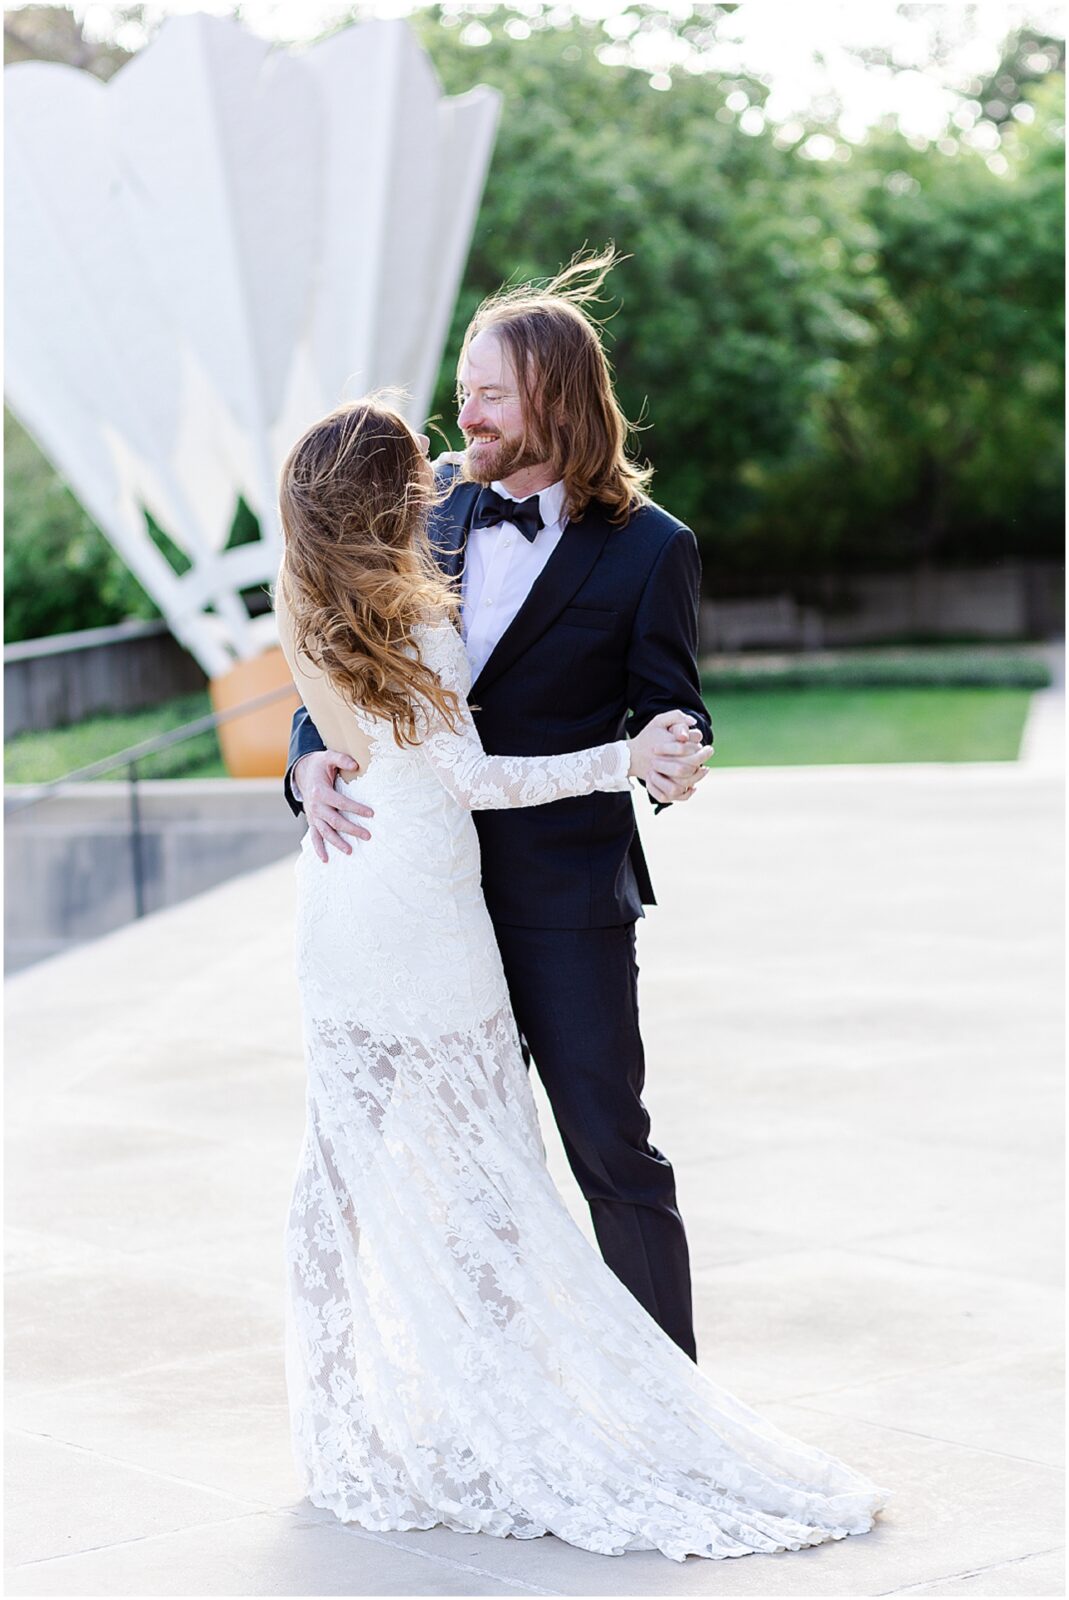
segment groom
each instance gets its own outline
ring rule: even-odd
[[[583,310],[613,264],[611,254],[567,268],[546,290],[512,290],[484,301],[467,332],[459,366],[460,426],[467,445],[461,468],[437,466],[449,492],[430,529],[440,564],[461,586],[474,720],[489,754],[564,753],[636,733],[659,713],[677,708],[695,719],[691,734],[666,737],[646,789],[657,803],[686,800],[704,775],[712,735],[695,668],[700,563],[693,533],[647,498],[648,474],[625,457],[626,427],[595,326]],[[496,933],[518,1028],[545,1086],[572,1170],[590,1206],[595,1232],[605,1261],[672,1339],[695,1358],[688,1251],[670,1162],[650,1143],[638,1009],[635,922],[654,898],[628,793],[599,793],[532,808],[477,812],[484,894]],[[373,814],[332,787],[350,757],[327,750],[303,708],[294,716],[285,793],[295,813],[304,808],[317,855],[327,862],[327,843],[349,854]]]

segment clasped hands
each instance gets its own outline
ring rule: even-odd
[[[701,731],[694,717],[677,710],[656,715],[634,738],[627,740],[631,759],[628,775],[642,780],[651,796],[660,803],[679,803],[689,799],[709,770],[705,764],[712,753],[712,747],[703,746]]]
[[[709,769],[704,765],[713,750],[702,745],[702,735],[694,717],[677,710],[656,715],[628,744],[630,759],[628,776],[642,779],[650,795],[660,803],[687,801]],[[356,777],[360,767],[349,754],[333,750],[306,753],[295,765],[293,775],[306,815],[313,849],[321,862],[328,862],[328,844],[348,855],[353,850],[345,835],[368,841],[371,836],[360,820],[374,817],[372,809],[335,789],[338,776]]]

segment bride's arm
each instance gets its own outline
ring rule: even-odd
[[[679,712],[663,713],[633,740],[624,739],[569,753],[539,756],[490,755],[485,752],[465,702],[465,685],[456,667],[461,654],[458,643],[424,653],[425,664],[433,666],[444,686],[456,693],[462,712],[455,732],[439,718],[433,721],[420,747],[445,789],[468,810],[527,807],[594,793],[627,790],[630,776],[643,776],[654,754],[654,746],[666,737],[686,739],[686,726],[694,720]],[[679,736],[667,735],[668,728],[679,725]]]
[[[498,809],[539,805],[564,798],[586,795],[599,790],[607,791],[626,790],[629,786],[630,753],[625,740],[557,756],[493,756],[485,753],[466,707],[457,733],[443,726],[426,738],[421,747],[442,784],[459,803],[469,810]]]

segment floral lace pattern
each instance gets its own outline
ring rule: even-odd
[[[605,1555],[654,1548],[675,1559],[795,1549],[867,1530],[887,1494],[838,1460],[785,1435],[706,1378],[655,1325],[576,1228],[550,1178],[491,925],[482,900],[473,807],[526,804],[626,784],[626,744],[550,758],[487,757],[469,723],[459,735],[432,726],[423,745],[401,751],[380,724],[360,719],[374,744],[368,775],[350,788],[377,810],[374,837],[322,866],[306,844],[300,860],[297,947],[307,1062],[307,1122],[287,1229],[287,1372],[295,1457],[303,1491],[314,1503],[372,1531],[445,1527],[526,1539],[548,1533]],[[454,630],[435,628],[420,639],[423,656],[464,699],[467,663]]]
[[[446,624],[424,630],[420,654],[426,665],[433,667],[443,685],[456,693],[464,716],[456,734],[440,722],[430,722],[420,749],[449,794],[468,810],[499,809],[538,805],[564,798],[629,788],[629,755],[626,739],[573,753],[540,757],[486,755],[465,703],[471,687],[470,667],[456,632]]]

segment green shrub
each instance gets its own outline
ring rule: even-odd
[[[176,698],[159,706],[135,712],[90,718],[74,726],[17,735],[4,745],[4,775],[6,784],[43,783],[99,762],[134,745],[173,730],[211,713],[212,708],[206,691]],[[137,763],[140,778],[226,777],[215,730],[207,730]],[[108,776],[120,782],[126,774],[120,770]]]
[[[757,662],[715,666],[702,673],[703,688],[709,691],[760,691],[827,687],[864,688],[954,687],[1044,689],[1052,682],[1050,670],[1042,659],[1024,654],[1008,655],[978,652],[917,652],[901,656],[867,656],[863,653],[836,660],[793,660],[763,665]]]

